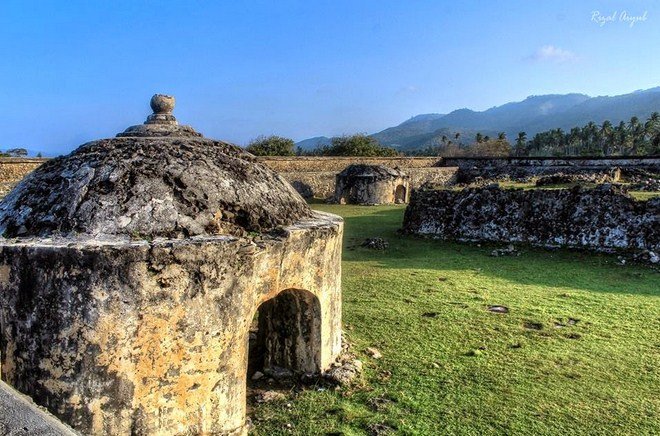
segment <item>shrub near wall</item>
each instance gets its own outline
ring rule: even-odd
[[[497,187],[467,189],[460,191],[438,190],[417,190],[413,192],[410,203],[405,212],[403,230],[408,233],[432,236],[450,240],[510,242],[522,242],[536,245],[580,247],[600,250],[607,249],[644,249],[657,252],[660,246],[660,197],[645,201],[636,201],[619,187],[607,184],[593,189],[580,188],[553,190],[503,190]]]

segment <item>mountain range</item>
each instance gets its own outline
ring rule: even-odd
[[[477,132],[492,136],[504,131],[511,142],[516,139],[518,132],[525,132],[530,139],[539,132],[557,128],[567,131],[574,127],[580,127],[591,121],[601,124],[604,120],[609,120],[615,125],[622,121],[629,121],[634,115],[644,121],[653,112],[660,111],[660,86],[617,96],[605,96],[593,97],[578,93],[531,96],[520,102],[511,102],[482,111],[475,111],[468,109],[459,109],[446,114],[422,114],[414,116],[400,124],[372,134],[381,144],[394,147],[402,151],[409,151],[422,149],[437,142],[443,136],[455,141],[455,134],[460,133],[459,142],[465,145],[472,143]],[[296,144],[306,150],[313,149],[319,144],[329,143],[330,138],[322,136],[301,141]]]

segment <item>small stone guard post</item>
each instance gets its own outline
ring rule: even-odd
[[[407,203],[410,195],[409,183],[410,177],[406,174],[399,170],[380,165],[353,164],[348,166],[336,176],[334,202],[341,204],[360,204],[365,205],[388,204],[400,204]]]
[[[239,147],[202,137],[189,126],[180,126],[172,114],[174,98],[157,94],[150,103],[154,111],[145,124],[131,127],[114,138],[86,143],[67,156],[52,159],[28,176],[0,204],[0,332],[1,378],[83,434],[102,435],[246,434],[246,381],[249,328],[261,303],[260,345],[265,349],[264,365],[275,365],[299,371],[324,371],[341,351],[341,315],[340,260],[343,223],[339,217],[312,211],[290,185]]]

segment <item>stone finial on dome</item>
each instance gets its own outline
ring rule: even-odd
[[[175,104],[175,99],[172,95],[156,94],[151,97],[150,103],[153,113],[147,117],[147,120],[142,124],[129,127],[125,131],[118,134],[117,137],[202,137],[202,134],[196,132],[192,127],[185,125],[180,125],[172,114]]]
[[[171,114],[175,105],[175,99],[173,96],[162,94],[155,94],[150,101],[150,105],[152,109],[155,114]]]
[[[162,94],[155,94],[150,101],[150,105],[153,111],[153,114],[149,115],[145,124],[161,124],[178,125],[176,119],[172,114],[175,104],[175,99],[173,96]]]

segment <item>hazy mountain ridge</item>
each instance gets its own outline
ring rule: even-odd
[[[412,150],[421,149],[432,146],[437,146],[441,144],[441,138],[446,136],[446,140],[456,144],[468,145],[473,141],[477,133],[481,133],[493,137],[497,135],[498,131],[489,129],[481,130],[458,128],[451,128],[443,127],[427,133],[422,133],[406,137],[402,137],[394,144],[388,144],[382,141],[381,143],[395,147],[401,150]],[[456,133],[460,135],[456,139]]]
[[[465,108],[459,109],[446,114],[433,113],[416,115],[396,126],[391,127],[371,135],[385,145],[404,150],[421,149],[437,143],[442,136],[446,136],[447,140],[467,144],[472,143],[477,132],[492,136],[504,131],[512,142],[520,131],[524,131],[529,139],[538,132],[559,128],[568,131],[573,127],[581,127],[591,121],[601,124],[604,120],[610,120],[614,125],[622,121],[628,122],[633,115],[645,120],[653,111],[660,111],[660,86],[617,96],[606,96],[590,97],[584,94],[575,93],[565,94],[533,95],[520,102],[512,102],[490,108],[484,111],[475,111]],[[296,145],[305,150],[310,150],[330,143],[331,138],[321,136],[300,141]],[[458,142],[455,138],[456,133],[460,134]]]
[[[528,135],[555,128],[560,128],[567,130],[576,126],[582,126],[591,121],[601,124],[604,120],[609,120],[615,125],[622,121],[628,122],[632,116],[636,116],[643,121],[653,112],[660,111],[660,88],[655,88],[645,91],[610,97],[594,97],[564,111],[546,119],[540,119],[528,126]]]
[[[331,144],[331,138],[324,136],[319,136],[317,137],[309,138],[298,142],[295,144],[296,148],[300,147],[303,150],[307,151],[312,150],[318,147]]]
[[[439,114],[434,113],[430,114],[422,114],[414,116],[399,125],[404,125],[416,123],[430,123],[447,115],[445,114]]]
[[[528,138],[541,131],[558,128],[569,130],[573,127],[582,126],[591,121],[601,124],[604,120],[609,120],[614,124],[624,121],[628,122],[633,115],[645,120],[653,111],[660,111],[660,86],[623,95],[594,97],[576,93],[561,95],[553,94],[549,95],[531,96],[520,102],[511,102],[479,112],[468,109],[458,109],[446,115],[434,114],[420,114],[398,125],[373,134],[382,144],[396,147],[403,150],[412,150],[426,147],[440,135],[444,135],[453,140],[453,133],[460,132],[463,143],[471,143],[477,131],[487,136],[503,130],[512,141],[521,130],[527,133]]]

